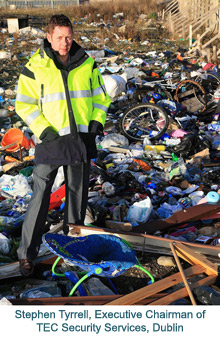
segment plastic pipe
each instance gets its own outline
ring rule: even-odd
[[[55,272],[55,268],[59,261],[60,261],[61,257],[57,257],[57,258],[54,263],[52,267],[52,272],[54,276],[61,277],[65,277],[65,274],[60,274]]]
[[[83,286],[83,285],[77,283],[79,280],[75,274],[71,271],[67,271],[66,273],[65,271],[65,277],[69,279],[73,284],[77,284],[79,285],[78,286],[77,288],[80,296],[87,296],[87,294],[86,290]],[[70,294],[69,295],[70,297]]]
[[[155,282],[154,277],[145,269],[140,265],[135,264],[137,265],[134,266],[140,269],[148,275],[151,279],[151,281],[147,284],[151,284]]]
[[[93,272],[89,272],[89,273],[83,276],[74,286],[71,291],[70,290],[69,296],[72,296],[75,291],[80,284],[91,275],[93,274]]]

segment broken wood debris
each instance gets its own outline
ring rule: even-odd
[[[174,248],[173,243],[170,243],[170,246],[175,259],[180,272],[183,279],[183,281],[184,283],[190,298],[193,305],[196,305],[196,302],[190,287],[186,277],[183,270],[181,263],[175,250],[175,246]]]
[[[194,264],[183,272],[182,267],[180,272],[158,281],[146,287],[144,287],[115,300],[108,303],[105,305],[131,305],[136,304],[142,300],[146,298],[161,292],[183,281],[185,283],[186,287],[178,290],[158,300],[151,302],[151,304],[156,305],[167,305],[177,300],[178,299],[186,297],[190,295],[191,300],[194,305],[196,304],[195,300],[192,294],[191,289],[187,283],[187,279],[199,274],[204,274],[208,275],[208,276],[192,284],[192,288],[203,285],[211,285],[215,283],[218,273],[218,269],[217,265],[209,261],[202,255],[196,253],[181,243],[177,244],[179,245],[174,244],[175,255],[176,253],[185,260],[188,260],[190,264]]]

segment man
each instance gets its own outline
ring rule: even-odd
[[[21,242],[18,249],[18,256],[20,263],[20,271],[23,276],[29,276],[33,271],[33,259],[37,256],[44,231],[50,200],[51,189],[59,167],[64,166],[65,186],[65,205],[63,229],[65,234],[69,233],[67,224],[83,224],[85,216],[88,196],[90,158],[96,157],[95,135],[102,134],[110,99],[105,89],[103,81],[96,64],[73,39],[73,31],[71,21],[65,15],[53,15],[50,20],[48,26],[47,39],[45,39],[42,47],[33,55],[25,66],[19,78],[16,101],[16,112],[25,122],[41,143],[37,144],[35,148],[35,165],[33,173],[33,194],[27,210],[22,228]]]

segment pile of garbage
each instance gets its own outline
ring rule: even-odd
[[[218,81],[214,88],[209,88],[206,110],[191,111],[172,96],[179,82],[201,75],[207,81],[207,72],[220,81],[220,71],[217,65],[187,58],[184,50],[175,54],[169,51],[162,52],[152,51],[144,53],[118,53],[106,47],[101,50],[87,50],[88,54],[94,58],[98,64],[108,93],[112,100],[107,117],[104,136],[96,136],[98,155],[96,159],[91,160],[91,169],[89,185],[89,197],[85,225],[104,227],[108,227],[115,222],[120,230],[127,226],[127,231],[135,232],[137,226],[146,222],[167,219],[177,212],[202,203],[219,203],[220,185],[219,175],[220,165],[220,131],[218,102],[220,89]],[[17,260],[16,252],[21,234],[21,227],[32,192],[34,158],[36,138],[15,112],[16,85],[20,71],[34,49],[26,55],[22,52],[10,55],[11,37],[4,52],[0,50],[0,61],[4,76],[0,82],[0,144],[0,266]],[[135,104],[150,103],[163,106],[169,117],[169,123],[166,133],[156,140],[144,135],[140,128],[139,139],[135,141],[126,137],[120,123],[123,115],[129,106]],[[193,222],[187,222],[169,231],[156,231],[155,235],[189,242],[216,245],[220,240],[220,213],[213,216]],[[65,203],[65,187],[63,170],[60,168],[52,188],[51,199],[45,232],[62,220]],[[155,81],[162,80],[172,87],[166,90],[155,85]],[[35,36],[39,45],[39,32],[33,31]],[[200,100],[201,109],[205,103]],[[149,83],[154,84],[149,89]]]

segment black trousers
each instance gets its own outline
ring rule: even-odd
[[[27,258],[32,260],[37,256],[42,240],[42,236],[45,230],[45,224],[49,207],[51,190],[60,165],[53,165],[39,164],[34,167],[33,174],[33,194],[28,206],[22,228],[22,232],[21,241],[17,252],[19,259],[25,259]],[[90,163],[78,163],[71,166],[63,166],[64,170],[65,184],[65,198],[64,221],[63,228],[66,235],[68,232],[68,228],[67,224],[76,224],[83,225],[85,217],[88,197]]]

